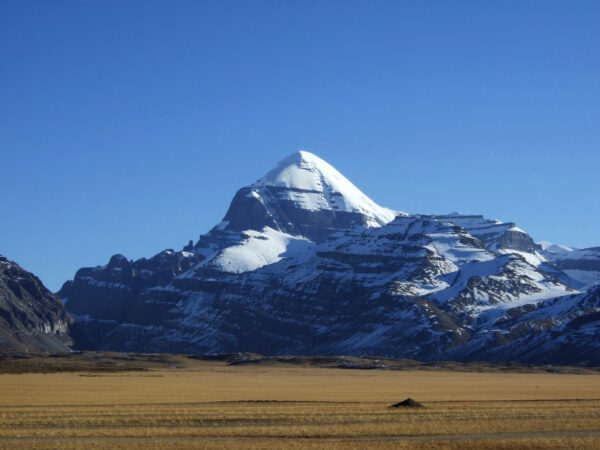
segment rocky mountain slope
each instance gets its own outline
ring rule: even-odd
[[[68,332],[69,326],[72,321],[59,297],[47,290],[37,277],[21,268],[20,266],[0,255],[0,351],[68,351],[71,342]]]
[[[600,247],[585,248],[581,249],[552,244],[547,242],[540,242],[541,254],[553,263],[573,280],[576,281],[575,285],[580,288],[588,288],[599,282],[600,278]]]
[[[540,245],[516,225],[457,213],[443,216],[411,215],[378,206],[325,161],[307,152],[298,152],[281,161],[272,171],[251,186],[238,190],[222,223],[180,251],[167,250],[147,260],[130,261],[118,254],[105,266],[82,269],[58,292],[75,318],[75,341],[79,348],[200,353],[245,351],[266,354],[367,354],[431,360],[515,360],[524,362],[600,364],[597,339],[600,316],[599,281],[593,248],[559,258],[547,244]]]

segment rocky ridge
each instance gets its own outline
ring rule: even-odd
[[[0,255],[0,351],[67,351],[72,343],[69,334],[69,328],[72,322],[60,298],[49,291],[37,277],[23,269],[17,264]]]

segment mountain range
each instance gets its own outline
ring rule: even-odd
[[[541,364],[600,364],[600,247],[580,249],[535,241],[515,224],[457,213],[438,215],[411,214],[379,206],[324,160],[304,150],[288,156],[256,183],[237,191],[223,220],[207,233],[177,251],[168,249],[150,258],[133,261],[118,253],[105,265],[80,269],[58,292],[74,320],[69,329],[77,349],[185,353],[250,352],[265,354],[338,354],[371,355],[428,360],[507,360]]]

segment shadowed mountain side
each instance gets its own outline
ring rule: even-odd
[[[60,298],[49,291],[36,276],[24,270],[17,264],[0,255],[0,351],[67,351],[72,343],[69,334],[69,327],[72,322]]]

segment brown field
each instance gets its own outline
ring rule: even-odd
[[[0,448],[173,448],[177,447],[216,448],[512,448],[600,448],[600,374],[594,369],[558,369],[515,367],[510,371],[504,366],[478,365],[423,365],[404,363],[403,370],[358,370],[340,369],[330,360],[265,361],[252,364],[229,364],[227,360],[193,360],[185,357],[148,355],[144,358],[113,354],[109,356],[87,355],[59,358],[0,358],[0,444]],[[388,406],[410,396],[426,406],[420,409],[395,409]],[[58,371],[57,367],[69,367],[69,372]]]

